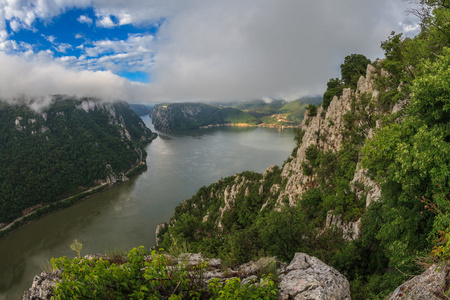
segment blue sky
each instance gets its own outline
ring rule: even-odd
[[[260,98],[276,98],[293,99],[303,96],[322,94],[329,78],[339,77],[339,67],[346,55],[359,52],[373,60],[383,56],[380,45],[393,30],[411,36],[417,33],[418,28],[416,19],[403,13],[409,5],[401,0],[348,0],[344,1],[326,0],[219,0],[0,0],[0,98],[11,99],[19,97],[44,97],[58,93],[83,96],[92,96],[113,100],[127,100],[132,102],[151,103],[170,101],[230,101]]]
[[[150,78],[148,72],[153,61],[153,51],[146,45],[145,40],[152,41],[159,28],[159,22],[136,26],[132,24],[120,24],[120,20],[111,15],[105,22],[105,17],[99,19],[92,8],[79,9],[75,8],[67,11],[49,20],[37,18],[32,27],[20,29],[12,28],[15,19],[6,22],[6,31],[11,40],[19,46],[8,49],[10,53],[19,53],[30,50],[34,53],[46,52],[55,58],[70,58],[70,64],[77,65],[97,71],[103,71],[110,70],[115,74],[126,78],[130,81],[148,83]],[[138,40],[145,41],[136,45],[132,43]]]

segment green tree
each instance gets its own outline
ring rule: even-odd
[[[341,69],[341,77],[344,84],[350,87],[355,88],[360,77],[365,75],[366,71],[367,65],[372,62],[362,54],[352,54],[345,57],[344,62],[340,67]]]
[[[333,98],[335,96],[339,97],[342,93],[344,86],[342,80],[338,78],[333,78],[328,81],[327,85],[327,89],[323,96],[323,100],[322,105],[324,109],[327,109]]]

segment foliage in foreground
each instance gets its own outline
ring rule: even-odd
[[[207,269],[207,263],[196,266],[176,265],[172,266],[165,256],[154,251],[150,253],[142,246],[130,250],[125,263],[116,263],[101,259],[83,259],[75,258],[71,260],[64,257],[51,259],[53,268],[62,270],[62,281],[56,286],[54,299],[185,299],[275,299],[278,292],[277,285],[272,279],[272,275],[262,276],[260,281],[242,284],[239,278],[229,279],[224,283],[217,279],[211,280],[206,288],[202,286],[202,275]]]

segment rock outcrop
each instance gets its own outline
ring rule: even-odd
[[[53,295],[53,290],[59,281],[61,281],[60,271],[56,271],[51,273],[43,272],[39,275],[36,275],[33,279],[32,285],[30,289],[23,294],[23,300],[50,300]]]
[[[335,269],[327,265],[318,259],[303,253],[296,253],[292,261],[279,278],[280,279],[278,300],[300,299],[321,300],[331,299],[338,300],[351,299],[350,294],[350,285],[347,279]]]
[[[448,299],[448,295],[444,293],[448,291],[450,283],[450,265],[442,265],[434,264],[423,273],[411,279],[400,286],[389,296],[389,300],[400,299],[429,300]]]
[[[202,274],[202,284],[205,288],[209,280],[220,277],[221,282],[231,278],[240,277],[242,284],[257,278],[260,274],[277,272],[279,284],[279,300],[297,299],[344,300],[350,299],[350,287],[349,283],[345,277],[333,268],[327,265],[318,259],[303,253],[296,253],[294,258],[290,264],[281,263],[274,257],[270,257],[262,258],[256,262],[250,262],[232,269],[223,270],[223,266],[220,259],[209,259],[205,258],[200,254],[193,254],[188,253],[182,254],[177,258],[171,257],[169,259],[177,264],[184,264],[188,266],[194,266],[206,262],[208,266],[207,271]],[[53,287],[61,280],[60,271],[50,273],[43,272],[40,276],[35,276],[31,288],[24,293],[23,300],[37,300],[50,299],[53,295]],[[84,257],[85,259],[100,258],[107,259],[104,255],[92,255]],[[147,257],[146,260],[151,260],[151,257]]]
[[[316,145],[318,149],[324,152],[331,151],[336,154],[341,148],[344,130],[344,115],[350,112],[353,99],[360,96],[364,93],[375,99],[378,95],[378,91],[375,90],[375,83],[376,69],[372,65],[368,65],[365,77],[361,76],[358,82],[356,92],[348,88],[344,89],[340,97],[335,96],[326,111],[321,105],[317,110],[317,116],[308,116],[308,110],[305,114],[304,120],[302,124],[302,128],[305,132],[302,142],[297,151],[295,157],[288,163],[284,165],[281,177],[287,179],[287,184],[285,190],[281,192],[278,198],[278,204],[283,206],[283,199],[288,199],[291,206],[296,204],[299,198],[304,192],[310,188],[310,182],[315,179],[310,176],[304,175],[302,164],[306,157],[306,149],[312,145]]]

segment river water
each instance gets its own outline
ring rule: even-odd
[[[109,252],[119,250],[127,250],[133,247],[143,245],[148,248],[155,244],[155,228],[160,222],[169,221],[177,204],[191,197],[202,185],[208,185],[222,178],[247,170],[263,172],[272,164],[281,165],[288,157],[295,145],[292,130],[286,129],[281,130],[266,128],[224,127],[184,131],[167,134],[163,133],[146,148],[147,154],[148,170],[132,180],[85,199],[71,207],[50,214],[17,231],[0,241],[0,300],[21,299],[23,292],[31,286],[32,278],[47,268],[52,257],[66,256],[72,258],[76,254],[68,247],[76,238],[84,245],[81,254]],[[155,131],[148,116],[143,118],[148,127]]]

